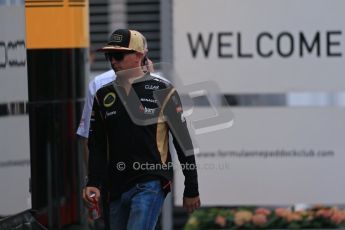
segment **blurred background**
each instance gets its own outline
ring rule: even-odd
[[[279,206],[291,211],[307,210],[317,205],[342,209],[345,202],[345,184],[343,180],[345,173],[345,145],[343,139],[345,135],[345,85],[344,70],[345,38],[344,1],[306,0],[187,0],[7,0],[0,1],[0,229],[103,229],[102,221],[90,222],[81,196],[85,174],[82,143],[76,135],[89,81],[110,68],[103,55],[95,51],[105,43],[116,28],[127,28],[141,31],[148,41],[149,57],[155,65],[155,70],[167,76],[177,87],[190,113],[186,117],[193,140],[198,149],[197,159],[203,213],[191,217],[182,209],[183,177],[180,170],[175,170],[174,191],[167,197],[157,229],[208,229],[229,227],[233,215],[223,211],[238,208],[252,210],[261,207],[273,210]],[[338,222],[329,222],[334,227],[345,222],[345,213]],[[199,218],[210,219],[209,228]],[[174,70],[166,73],[162,66],[168,66]]]

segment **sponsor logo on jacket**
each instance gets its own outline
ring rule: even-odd
[[[158,90],[159,88],[159,86],[157,85],[145,85],[145,89],[152,90]]]
[[[149,98],[140,98],[140,101],[145,102],[157,103],[157,100]]]
[[[104,97],[103,104],[105,107],[109,107],[113,105],[116,99],[116,97],[115,93],[111,92],[109,93]]]

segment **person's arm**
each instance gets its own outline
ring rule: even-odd
[[[94,85],[94,81],[90,81],[89,85],[83,109],[82,117],[81,118],[77,132],[78,136],[80,136],[82,139],[83,157],[85,165],[85,169],[87,169],[88,163],[88,145],[87,147],[89,133],[90,121],[92,108],[93,104],[94,96],[92,92]]]
[[[92,201],[89,196],[93,193],[97,194],[96,195],[96,200],[98,200],[100,195],[99,191],[102,183],[106,175],[107,157],[107,142],[106,131],[104,126],[103,119],[96,96],[95,96],[90,122],[90,127],[88,143],[89,154],[88,167],[88,180],[85,191],[85,195],[84,199],[88,202]]]
[[[88,138],[83,138],[82,141],[83,150],[84,158],[85,167],[87,170],[88,164],[89,153],[88,148]]]
[[[200,202],[198,186],[198,182],[197,169],[195,160],[193,144],[188,130],[186,122],[183,116],[183,110],[179,95],[175,89],[171,88],[168,92],[166,98],[163,103],[163,111],[173,137],[173,141],[180,163],[188,167],[182,167],[185,178],[185,182],[184,183],[185,187],[184,194],[183,205],[188,212],[191,212],[200,207]]]

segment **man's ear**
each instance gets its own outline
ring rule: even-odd
[[[141,62],[144,55],[143,54],[138,52],[137,54],[136,52],[136,62],[142,63]]]

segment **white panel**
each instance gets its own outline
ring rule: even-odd
[[[30,166],[30,149],[29,126],[29,117],[26,115],[10,115],[3,111],[0,115],[0,212],[0,216],[11,215],[22,211],[31,208],[31,202],[29,190]],[[11,1],[11,4],[0,4],[0,101],[2,105],[11,104],[15,106],[17,102],[24,103],[28,102],[28,85],[26,55],[25,36],[25,12],[24,1]]]
[[[345,50],[345,15],[343,11],[345,7],[345,1],[341,0],[328,1],[323,0],[219,0],[210,2],[209,0],[175,0],[173,10],[174,60],[175,68],[186,84],[209,80],[217,81],[224,93],[247,93],[301,91],[332,91],[345,89],[345,83],[343,69]],[[191,34],[194,46],[198,35],[202,34],[206,47],[210,34],[214,34],[210,43],[209,57],[205,56],[200,48],[194,58],[187,34]],[[300,32],[305,37],[310,47],[317,33],[320,37],[316,43],[321,47],[318,56],[316,44],[309,54],[304,44],[303,49],[304,54],[300,56]],[[263,57],[258,51],[258,46],[263,54],[274,52],[268,57]],[[288,57],[279,55],[277,45],[281,52]],[[291,48],[290,39],[293,39],[294,48]],[[219,38],[222,45],[218,53]],[[269,33],[272,38],[268,37],[262,33]],[[240,57],[250,54],[252,57]],[[287,55],[291,49],[291,55]]]
[[[29,186],[30,170],[30,154],[29,131],[29,116],[13,116],[11,117],[0,117],[0,182],[3,186],[0,186],[0,215],[5,215],[14,214],[32,207],[28,205],[28,200],[30,200]]]
[[[2,5],[0,8],[0,27],[1,31],[0,36],[0,103],[7,102],[26,101],[28,98],[27,73],[26,58],[25,33],[25,11],[24,6],[8,6]],[[10,64],[14,62],[23,62],[25,65],[17,66]]]
[[[345,174],[345,144],[344,140],[345,132],[345,108],[267,108],[242,108],[232,109],[235,116],[234,124],[231,128],[196,136],[200,151],[196,158],[199,167],[198,172],[202,204],[220,206],[225,205],[276,205],[302,203],[313,204],[345,204],[345,185],[343,178]],[[175,205],[181,205],[184,186],[183,183],[184,179],[180,170],[175,170]],[[205,109],[200,109],[195,110],[190,120],[201,118],[210,112]]]

